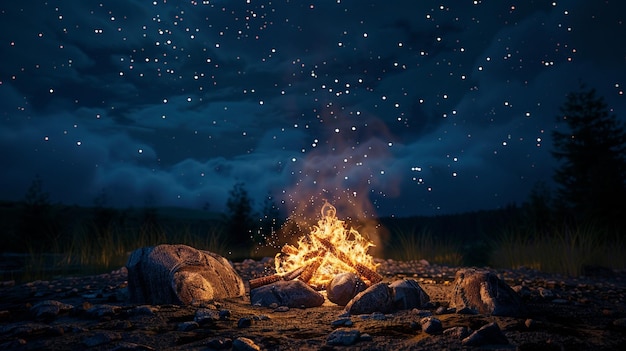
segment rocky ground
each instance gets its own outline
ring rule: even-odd
[[[346,316],[342,307],[327,301],[319,307],[305,309],[277,307],[271,308],[252,306],[248,297],[218,301],[190,306],[166,305],[131,305],[126,302],[127,273],[125,268],[106,274],[84,277],[70,277],[17,285],[4,281],[0,287],[0,349],[33,350],[39,349],[70,350],[204,350],[219,349],[256,350],[440,350],[483,349],[498,350],[626,350],[626,273],[603,270],[590,271],[586,277],[570,278],[545,274],[530,270],[496,271],[499,277],[519,293],[526,307],[525,315],[519,318],[460,313],[448,308],[451,284],[458,268],[429,265],[425,262],[406,262],[379,260],[379,271],[388,282],[403,278],[415,279],[433,302],[429,308],[400,311],[389,314],[375,313],[368,315]],[[505,337],[506,344],[482,346],[468,346],[461,341],[469,333],[494,322]],[[234,264],[244,281],[272,273],[272,259],[257,261],[248,260]],[[423,324],[424,319],[433,318],[441,322],[441,331],[428,333]]]

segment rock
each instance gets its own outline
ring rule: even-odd
[[[243,317],[239,319],[237,323],[237,328],[247,328],[251,326],[252,324],[252,319],[248,317]]]
[[[248,338],[242,337],[237,337],[232,343],[233,350],[244,351],[258,351],[262,349],[258,346],[258,345],[254,343],[254,341]]]
[[[121,340],[121,334],[112,332],[99,332],[89,337],[85,338],[82,342],[84,346],[89,347],[93,347],[102,345],[107,344],[113,341]]]
[[[462,346],[472,346],[497,345],[505,345],[509,343],[507,338],[502,332],[497,324],[495,322],[485,325],[477,330],[467,337],[462,340]]]
[[[490,271],[470,268],[467,268],[457,271],[453,285],[450,307],[455,307],[457,312],[468,309],[477,311],[479,313],[500,316],[519,316],[522,312],[522,305],[521,300],[517,293]]]
[[[177,330],[182,331],[191,331],[199,328],[199,323],[195,321],[188,321],[178,324],[177,329]]]
[[[87,315],[94,318],[100,318],[114,315],[120,311],[122,307],[118,306],[105,304],[101,304],[92,306],[86,310]]]
[[[59,314],[64,313],[71,312],[74,308],[74,306],[67,304],[54,300],[46,300],[41,302],[40,302],[31,307],[30,312],[34,315],[36,319],[49,320],[56,318]]]
[[[345,307],[345,311],[350,314],[370,314],[374,312],[388,313],[393,310],[393,299],[392,292],[387,283],[382,282],[373,285],[356,295]]]
[[[146,345],[138,344],[130,342],[119,342],[116,347],[111,350],[114,351],[150,351],[157,350],[154,348]]]
[[[425,317],[420,320],[420,324],[423,331],[428,334],[433,335],[437,335],[442,334],[443,330],[442,324],[440,320],[434,317]]]
[[[268,307],[274,303],[279,306],[285,306],[293,308],[298,308],[302,307],[307,308],[321,306],[324,302],[324,297],[305,283],[299,280],[293,280],[289,281],[278,281],[274,283],[251,290],[250,295],[251,304],[261,306]]]
[[[127,263],[128,273],[128,289],[129,299],[132,303],[165,304],[190,304],[196,302],[224,298],[240,297],[246,293],[243,281],[229,262],[223,257],[211,252],[199,250],[185,245],[159,245],[154,247],[146,247],[138,249],[132,252]]]
[[[351,319],[349,318],[340,318],[331,322],[331,326],[335,328],[338,327],[349,327],[353,325],[353,323]]]
[[[443,331],[444,336],[456,339],[461,340],[469,336],[470,335],[470,331],[468,327],[464,326],[459,326],[455,327],[449,328]]]
[[[352,345],[359,341],[360,335],[360,331],[355,329],[340,328],[335,330],[329,334],[326,341],[329,345],[333,345],[348,346]]]
[[[394,303],[394,307],[399,310],[403,310],[423,307],[431,299],[415,280],[411,279],[403,279],[401,280],[396,280],[389,285],[393,293]]]
[[[326,289],[328,300],[338,305],[344,306],[355,296],[360,292],[368,288],[360,277],[353,273],[343,273],[337,275],[331,280]]]
[[[233,343],[232,339],[228,338],[218,337],[220,338],[214,338],[208,341],[206,345],[209,349],[216,350],[228,349],[232,348],[233,344]]]
[[[220,314],[217,310],[205,308],[202,308],[197,310],[194,317],[194,321],[201,325],[214,323],[215,322],[220,320]]]

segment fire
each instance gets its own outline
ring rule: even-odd
[[[308,236],[302,236],[295,246],[286,244],[276,256],[275,264],[278,275],[287,276],[297,274],[299,279],[316,288],[324,289],[331,280],[338,274],[346,272],[353,272],[360,276],[368,285],[379,282],[382,278],[376,271],[377,266],[374,262],[372,256],[367,253],[368,249],[375,245],[353,228],[348,229],[345,222],[337,218],[335,207],[327,202],[321,208],[321,217]]]

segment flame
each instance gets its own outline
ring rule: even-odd
[[[310,234],[300,237],[295,246],[285,245],[282,249],[282,253],[278,253],[275,260],[276,272],[283,275],[299,270],[303,270],[298,279],[303,280],[312,286],[324,289],[331,280],[338,274],[346,272],[353,272],[361,276],[367,284],[376,283],[380,277],[376,272],[377,265],[373,262],[373,257],[367,253],[370,247],[374,246],[372,242],[365,238],[356,229],[348,228],[345,222],[336,217],[336,208],[326,201],[321,210],[321,216],[316,225],[312,227]]]

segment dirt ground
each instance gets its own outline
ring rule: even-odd
[[[433,304],[432,309],[399,311],[389,314],[350,316],[348,325],[337,326],[344,313],[343,308],[327,301],[320,307],[301,309],[271,308],[252,306],[248,297],[216,301],[190,306],[167,305],[153,306],[138,306],[125,303],[126,269],[121,269],[107,274],[85,277],[68,277],[47,281],[39,281],[16,285],[4,282],[0,288],[0,349],[32,350],[43,349],[68,350],[185,350],[242,349],[237,338],[249,338],[260,350],[466,350],[458,336],[446,333],[431,335],[421,330],[419,320],[430,313],[440,320],[444,330],[456,327],[464,327],[474,330],[495,321],[510,344],[468,349],[513,350],[626,350],[626,274],[622,272],[603,271],[595,276],[572,278],[550,275],[530,270],[497,271],[498,276],[511,286],[525,286],[520,293],[528,312],[520,318],[450,313],[436,314],[438,306],[448,307],[451,283],[458,268],[428,265],[423,262],[401,262],[380,259],[379,271],[388,282],[403,278],[415,279],[428,294]],[[271,262],[247,260],[234,265],[244,280],[270,273]],[[358,332],[360,338],[346,346],[329,344],[329,335],[339,328]],[[33,306],[52,299],[70,306],[52,315],[35,316]],[[214,320],[202,320],[196,324],[199,311],[216,310],[220,316]]]

